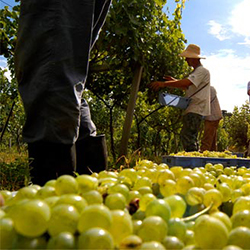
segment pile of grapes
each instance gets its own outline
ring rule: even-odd
[[[231,151],[226,150],[222,152],[216,151],[207,151],[207,150],[202,152],[196,151],[189,152],[183,151],[176,153],[169,154],[172,156],[178,156],[195,157],[206,157],[223,158],[240,158],[242,157],[237,157],[237,155],[232,153]]]
[[[250,249],[250,169],[245,167],[224,167],[220,164],[207,164],[203,167],[191,169],[178,166],[170,167],[163,163],[157,164],[147,160],[141,160],[132,168],[122,168],[118,171],[104,171],[90,175],[79,175],[75,177],[64,175],[55,180],[50,180],[43,186],[31,185],[14,192],[3,190],[0,193],[3,199],[0,210],[0,249],[141,249],[181,249],[185,250],[214,249],[233,250]]]

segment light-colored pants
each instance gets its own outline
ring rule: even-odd
[[[217,131],[219,123],[220,120],[213,121],[205,120],[204,125],[204,132],[203,137],[201,141],[201,149],[200,149],[202,152],[206,150],[211,151],[217,151]]]

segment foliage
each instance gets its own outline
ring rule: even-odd
[[[130,145],[130,153],[140,148],[145,153],[150,154],[154,144],[156,156],[162,150],[169,151],[173,149],[172,144],[176,145],[172,132],[179,133],[173,127],[171,132],[163,133],[163,125],[158,125],[159,129],[155,131],[156,122],[160,123],[161,120],[168,120],[169,128],[171,125],[171,119],[164,117],[163,113],[155,112],[152,119],[148,117],[145,124],[144,117],[148,116],[153,110],[159,106],[158,101],[158,93],[154,93],[148,89],[148,84],[154,79],[161,79],[165,75],[170,74],[176,77],[181,77],[189,71],[189,69],[183,60],[178,56],[184,47],[185,39],[180,27],[180,22],[181,18],[180,11],[184,6],[184,1],[176,1],[177,5],[172,20],[167,14],[162,11],[165,1],[139,1],[124,0],[122,1],[114,1],[111,7],[106,21],[98,40],[91,53],[90,72],[86,86],[90,90],[105,103],[105,105],[109,110],[110,117],[109,122],[114,121],[112,118],[112,111],[119,110],[120,117],[119,121],[123,120],[125,113],[131,88],[131,84],[135,68],[139,65],[143,65],[143,74],[140,85],[136,109],[134,115],[134,120],[129,143]],[[119,130],[110,123],[110,128],[119,133],[117,138],[110,130],[111,140],[117,143],[111,143],[113,157],[115,158],[116,148],[119,148],[119,143],[121,135],[121,130]],[[167,140],[167,144],[161,144],[161,138]],[[95,105],[92,100],[91,107]],[[171,112],[168,114],[175,114],[175,112]],[[176,126],[180,128],[180,124]],[[170,145],[172,146],[166,149]]]
[[[218,151],[223,151],[227,149],[228,147],[229,141],[228,134],[224,126],[224,120],[221,120],[219,124],[218,130],[217,133],[217,147]]]
[[[15,145],[19,149],[22,144],[22,129],[24,122],[25,117],[22,103],[19,95],[18,94],[15,78],[10,81],[8,79],[5,75],[6,70],[0,69],[0,80],[1,84],[0,97],[0,104],[1,102],[0,111],[1,115],[0,124],[0,129],[1,137],[0,142],[5,145]]]
[[[14,52],[17,36],[18,19],[20,10],[20,5],[16,5],[10,10],[8,6],[6,6],[2,9],[0,11],[0,55],[2,55],[7,59],[10,71],[11,71],[12,75],[14,75]],[[17,0],[15,1],[18,2]]]
[[[228,120],[226,125],[226,129],[229,136],[229,146],[236,151],[242,152],[246,150],[250,139],[248,136],[248,129],[250,122],[250,107],[249,103],[245,103],[247,104],[244,104],[240,107],[235,107],[231,117]]]
[[[20,153],[6,152],[7,153],[1,152],[0,155],[0,184],[1,188],[0,189],[2,190],[6,189],[7,190],[14,191],[19,189],[22,187],[27,186],[30,180],[29,170],[30,172],[28,158],[25,150],[24,153],[18,154]]]

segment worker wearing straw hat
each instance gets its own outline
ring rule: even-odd
[[[150,86],[153,90],[157,91],[160,89],[167,87],[172,87],[182,89],[186,91],[186,98],[191,96],[191,101],[189,105],[183,114],[183,125],[181,133],[181,140],[183,147],[184,151],[197,151],[199,148],[197,140],[198,134],[201,124],[203,116],[207,116],[210,115],[210,74],[208,70],[202,65],[200,60],[206,58],[200,55],[200,47],[194,44],[190,44],[179,56],[184,57],[189,66],[190,66],[194,69],[187,78],[179,80],[172,78],[174,77],[168,76],[164,77],[165,81],[156,81],[151,83]]]

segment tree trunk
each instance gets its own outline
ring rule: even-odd
[[[130,136],[130,132],[132,123],[134,110],[136,102],[137,95],[141,78],[143,68],[142,66],[138,64],[135,70],[134,76],[131,89],[130,96],[127,108],[126,116],[124,124],[123,129],[122,137],[120,147],[119,157],[124,156],[122,155],[126,156],[127,154],[128,141]]]

